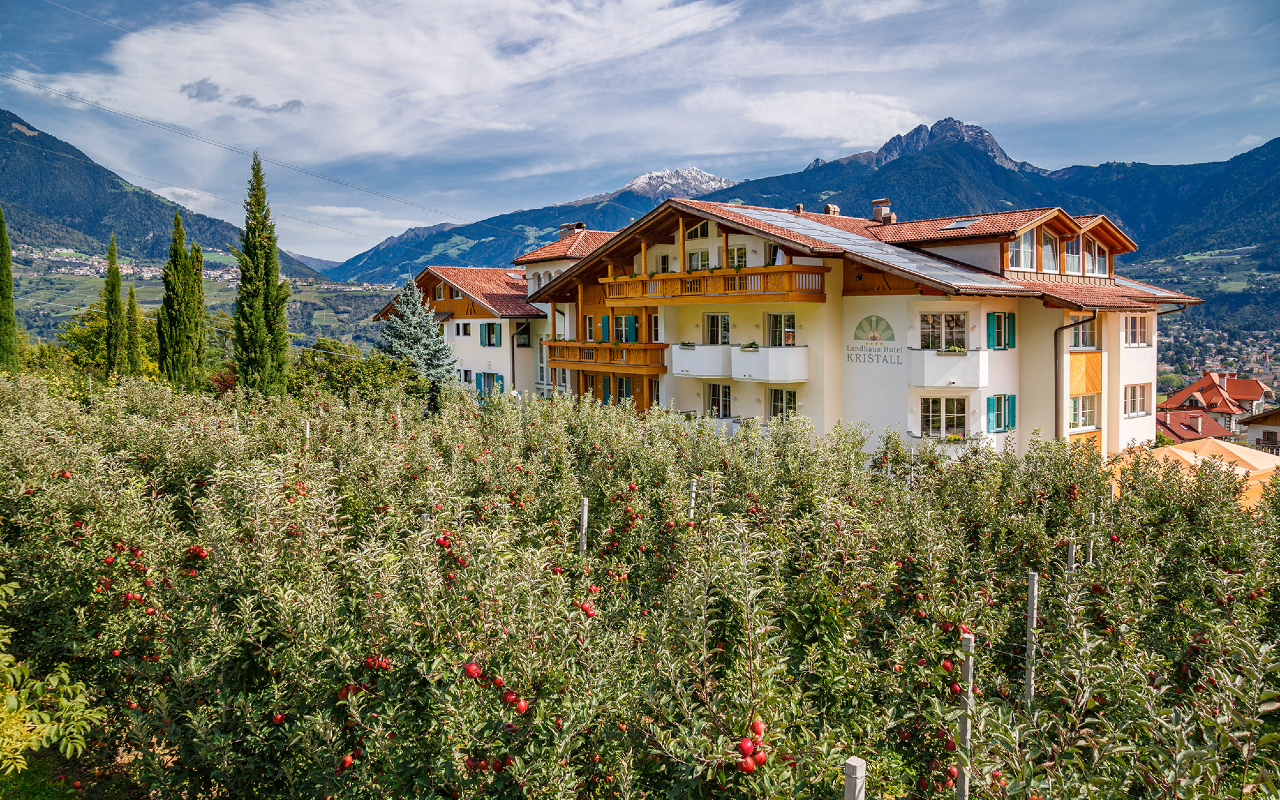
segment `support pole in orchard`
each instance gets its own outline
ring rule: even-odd
[[[1027,616],[1026,639],[1026,667],[1024,697],[1027,713],[1031,712],[1034,699],[1034,683],[1035,677],[1034,668],[1036,623],[1038,603],[1038,573],[1034,570],[1028,572]]]
[[[964,633],[961,637],[961,647],[964,654],[962,663],[961,680],[964,691],[960,696],[962,713],[959,722],[959,746],[966,755],[966,763],[970,760],[970,754],[974,707],[973,673],[974,669],[974,635]],[[957,774],[955,789],[957,800],[967,800],[969,789],[969,777],[968,762]]]
[[[239,425],[238,408],[233,408],[233,419],[235,426],[236,432],[239,433],[240,426]]]
[[[1066,570],[1069,576],[1074,572],[1076,565],[1076,545],[1074,541],[1069,541],[1067,548]]]
[[[689,486],[690,499],[689,504],[689,515],[690,521],[694,519],[696,505],[697,489],[697,479],[691,479]]]
[[[866,781],[867,771],[865,759],[852,756],[845,761],[844,768],[845,783],[844,788],[844,800],[866,800]]]
[[[581,499],[581,505],[579,531],[579,541],[578,548],[580,554],[585,554],[587,549],[588,508],[588,499],[584,495]]]
[[[309,450],[310,441],[311,435],[311,428],[309,419],[305,421],[304,444],[305,449]]]
[[[1096,519],[1096,512],[1090,512],[1090,529],[1087,547],[1087,554],[1086,559],[1089,564],[1093,564],[1094,539]]]

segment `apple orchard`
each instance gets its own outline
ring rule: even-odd
[[[40,675],[66,664],[102,717],[86,734],[86,763],[122,760],[153,797],[842,798],[846,757],[867,759],[870,796],[950,797],[966,773],[971,796],[984,798],[1219,797],[1276,793],[1280,617],[1276,596],[1280,486],[1272,485],[1257,509],[1241,509],[1237,479],[1215,463],[1188,473],[1136,453],[1114,466],[1083,448],[1043,442],[1025,456],[956,445],[871,441],[854,426],[818,438],[800,417],[746,426],[732,438],[684,416],[571,401],[449,398],[432,417],[394,389],[375,399],[176,395],[153,383],[127,382],[87,401],[32,377],[0,378],[0,558],[17,591],[0,624],[14,629],[10,652]],[[962,634],[975,637],[972,743],[959,740]],[[1024,701],[1028,571],[1039,573],[1034,702]],[[578,536],[582,497],[589,507],[585,550]]]

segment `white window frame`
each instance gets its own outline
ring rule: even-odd
[[[1063,273],[1070,275],[1084,275],[1082,248],[1082,237],[1078,236],[1068,240],[1061,240],[1061,257],[1063,265]],[[1075,253],[1069,252],[1074,249]]]
[[[1097,429],[1098,399],[1098,394],[1072,395],[1070,405],[1070,415],[1069,426],[1072,431],[1092,430]]]
[[[434,300],[439,302],[446,300],[445,287],[444,283],[438,283],[434,289]]]
[[[1036,229],[1034,229],[1025,232],[1013,240],[1009,245],[1009,269],[1015,271],[1036,272],[1035,250],[1036,242]]]
[[[793,347],[797,344],[796,330],[797,326],[794,312],[789,312],[766,313],[766,321],[765,334],[766,346],[773,347]],[[777,324],[779,337],[776,341],[774,336],[775,320]]]
[[[968,418],[967,397],[944,397],[930,396],[920,398],[920,435],[925,438],[946,439],[957,438],[963,441],[968,435]]]
[[[651,314],[649,317],[650,332],[649,330],[649,339],[651,343],[656,343],[660,342],[660,317],[656,314]]]
[[[725,266],[728,268],[738,269],[747,267],[747,247],[744,245],[732,245],[726,250],[725,260]]]
[[[797,392],[793,389],[771,387],[769,391],[770,417],[775,418],[797,413]]]
[[[1150,396],[1150,384],[1136,384],[1125,386],[1123,411],[1126,418],[1148,416],[1150,412],[1149,400]]]
[[[1129,347],[1151,347],[1147,315],[1125,315],[1124,320],[1124,346]]]
[[[705,385],[707,416],[718,419],[728,419],[732,417],[732,388],[730,384],[709,383]]]
[[[730,345],[730,323],[728,313],[718,312],[720,313],[708,313],[704,315],[704,342],[710,346]],[[715,328],[715,334],[711,333]]]
[[[691,250],[686,252],[686,272],[711,268],[710,255],[709,250]]]
[[[1042,229],[1040,239],[1042,272],[1049,273],[1059,273],[1060,243],[1059,237],[1048,231]]]
[[[594,319],[592,315],[585,315],[585,341],[590,342],[595,342],[595,334]]]
[[[686,240],[706,239],[710,237],[709,228],[709,221],[704,221],[686,230]]]
[[[968,312],[921,312],[919,317],[920,323],[920,350],[944,351],[953,346],[968,350]]]
[[[1070,350],[1093,351],[1098,349],[1099,332],[1098,327],[1099,319],[1095,318],[1090,321],[1088,315],[1078,315],[1074,314],[1069,316],[1069,322],[1073,323],[1084,320],[1089,322],[1071,328]]]
[[[669,254],[660,254],[658,257],[658,271],[661,273],[670,273],[670,258]]]
[[[453,287],[452,294],[452,299],[457,300],[463,299],[463,291],[456,287]]]

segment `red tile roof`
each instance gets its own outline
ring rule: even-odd
[[[580,259],[616,235],[616,231],[600,231],[583,229],[575,232],[563,238],[524,254],[514,259],[512,263],[519,265],[547,261],[568,259],[573,260]]]
[[[1198,440],[1208,438],[1232,437],[1232,432],[1203,412],[1185,411],[1159,411],[1156,419],[1157,431],[1164,434],[1176,443]],[[1197,421],[1199,426],[1197,431]]]
[[[1154,298],[1144,301],[1133,298],[1135,291],[1113,284],[1080,284],[1040,280],[1011,280],[1016,284],[1034,290],[1043,295],[1046,301],[1077,310],[1094,309],[1105,311],[1151,311]]]
[[[1208,411],[1235,415],[1252,413],[1252,403],[1274,394],[1272,390],[1260,381],[1253,379],[1240,379],[1229,373],[1218,373],[1208,372],[1190,385],[1172,395],[1161,405],[1160,409],[1202,408]]]
[[[1057,208],[1035,208],[1019,210],[898,222],[886,225],[869,222],[870,235],[884,242],[901,243],[993,236],[1010,236],[1020,229],[1037,221],[1053,215]],[[959,228],[946,229],[947,225],[967,220],[977,220],[972,224]]]
[[[430,266],[426,270],[460,290],[466,295],[492,312],[498,317],[542,317],[544,313],[527,302],[527,284],[523,275],[509,268],[486,268]]]

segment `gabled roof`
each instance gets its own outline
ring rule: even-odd
[[[583,257],[614,236],[618,232],[589,230],[583,229],[515,258],[512,263],[518,265],[557,260],[575,260]]]
[[[1253,424],[1264,425],[1280,425],[1280,408],[1271,408],[1250,416],[1240,419],[1238,423],[1249,425]]]
[[[1231,431],[1203,412],[1187,411],[1159,411],[1156,419],[1157,431],[1163,433],[1176,443],[1191,441],[1208,438],[1228,437],[1233,435]],[[1198,417],[1199,430],[1195,429]]]
[[[523,275],[511,268],[493,268],[429,266],[421,271],[415,279],[421,289],[430,275],[455,288],[497,318],[542,318],[544,313],[526,301],[526,281]],[[373,319],[386,319],[393,309],[393,299]]]
[[[1160,409],[1199,408],[1217,413],[1234,414],[1246,414],[1250,409],[1243,404],[1250,404],[1273,394],[1271,389],[1257,379],[1240,379],[1229,374],[1208,372],[1188,386],[1172,395],[1161,405]]]
[[[1058,215],[1075,222],[1060,209],[1051,207],[958,216],[881,224],[870,221],[870,234],[884,242],[907,243],[998,236],[1011,236]]]

